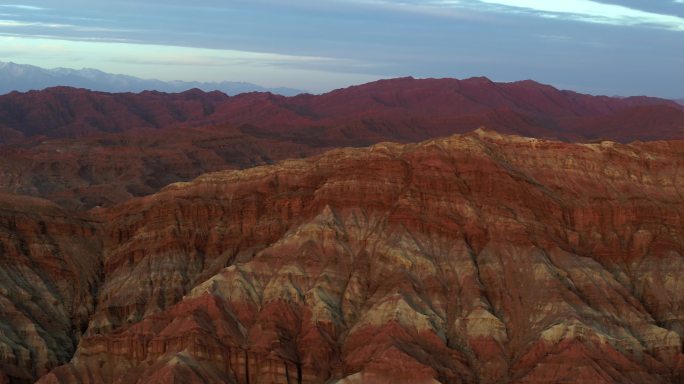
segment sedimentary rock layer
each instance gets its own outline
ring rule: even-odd
[[[550,383],[573,382],[612,383],[664,383],[682,380],[684,323],[683,257],[684,205],[680,168],[684,161],[684,142],[570,144],[508,136],[480,130],[473,133],[408,145],[384,143],[361,149],[338,149],[316,157],[243,170],[208,173],[191,182],[170,185],[157,194],[91,213],[103,222],[103,269],[105,278],[97,297],[97,308],[71,362],[42,377],[40,383],[157,383],[161,382],[308,383]]]
[[[195,89],[175,95],[149,91],[138,94],[111,94],[64,87],[0,96],[0,145],[0,191],[44,197],[68,208],[88,209],[97,206],[111,206],[135,196],[148,195],[173,182],[190,180],[206,172],[268,164],[288,158],[299,158],[346,146],[365,146],[384,141],[413,142],[471,131],[482,126],[502,132],[532,137],[579,141],[609,139],[621,142],[637,140],[684,139],[684,107],[670,100],[642,97],[618,98],[584,95],[529,81],[510,83],[494,83],[485,78],[457,79],[421,79],[403,78],[375,82],[318,95],[302,95],[290,98],[264,93],[253,93],[230,97],[217,92],[205,93]]]
[[[35,378],[47,373],[50,369],[69,361],[94,309],[95,294],[101,271],[101,243],[97,231],[98,224],[82,216],[66,212],[53,203],[39,199],[0,194],[0,383],[11,382],[33,382]]]

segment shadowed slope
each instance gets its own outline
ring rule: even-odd
[[[55,366],[65,363],[70,359],[94,309],[96,291],[100,277],[101,265],[101,243],[97,233],[98,224],[81,216],[67,212],[48,201],[32,198],[0,194],[0,382],[32,382]]]

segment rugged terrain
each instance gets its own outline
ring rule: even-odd
[[[101,132],[121,132],[147,127],[160,129],[183,125],[207,125],[213,123],[227,123],[237,126],[254,135],[268,135],[282,137],[300,137],[300,132],[307,132],[319,141],[346,139],[362,145],[389,138],[402,141],[423,139],[459,130],[469,131],[482,125],[528,136],[546,135],[567,140],[601,138],[625,141],[648,137],[669,138],[682,133],[667,131],[666,127],[638,132],[607,132],[594,128],[576,129],[574,125],[596,117],[610,117],[623,124],[637,116],[623,117],[635,108],[645,114],[652,107],[669,107],[680,112],[684,111],[678,103],[670,100],[647,97],[617,98],[587,95],[561,90],[529,80],[510,83],[495,83],[484,77],[465,79],[415,79],[410,77],[379,81],[337,90],[321,95],[304,94],[291,97],[255,92],[230,97],[220,92],[204,92],[197,89],[170,94],[153,91],[138,93],[106,93],[66,87],[49,88],[43,91],[15,92],[0,96],[0,128],[9,133],[1,138],[42,135],[48,138],[81,137]],[[662,119],[669,122],[678,114]]]
[[[81,285],[98,288],[92,306],[64,308],[64,324],[79,324],[77,313],[90,313],[87,329],[73,325],[68,337],[79,342],[72,360],[39,379],[41,383],[277,382],[484,383],[665,383],[683,380],[684,292],[678,278],[683,274],[684,180],[679,172],[684,160],[684,143],[675,141],[622,144],[610,142],[575,144],[503,135],[482,129],[471,133],[414,144],[381,143],[368,148],[334,150],[318,156],[247,169],[208,173],[191,182],[172,184],[156,194],[88,212],[89,220],[66,216],[61,209],[34,201],[11,204],[21,211],[48,209],[65,223],[58,228],[94,228],[101,243],[101,281]],[[88,259],[100,246],[97,241],[73,254]],[[13,353],[2,355],[4,367],[21,368]],[[16,246],[15,259],[24,260],[32,251]],[[8,225],[8,239],[22,238],[17,226]],[[43,363],[35,362],[34,375],[44,374]],[[97,273],[74,277],[88,283]],[[5,351],[19,348],[2,338]],[[38,334],[49,325],[34,321]],[[65,354],[56,354],[54,361],[66,362]],[[79,230],[84,242],[92,232]],[[33,295],[45,298],[46,287]]]
[[[102,267],[102,251],[99,224],[82,215],[67,212],[50,202],[34,198],[0,194],[0,383],[13,382],[29,382],[70,359],[95,307],[95,300]]]
[[[301,95],[289,98],[265,93],[253,93],[230,97],[218,92],[207,93],[197,90],[176,94],[145,92],[138,94],[112,94],[62,87],[36,92],[16,93],[0,96],[0,146],[0,188],[5,192],[43,197],[69,208],[85,209],[116,204],[133,197],[147,195],[172,182],[188,181],[205,172],[269,164],[282,159],[304,157],[342,146],[366,146],[382,141],[413,142],[465,132],[484,126],[502,132],[532,137],[579,141],[613,140],[620,142],[660,139],[684,139],[684,108],[672,101],[647,97],[613,98],[578,94],[530,81],[511,83],[494,83],[483,77],[464,80],[403,78],[377,82],[335,91],[322,95]]]
[[[583,95],[532,82],[494,83],[482,77],[464,80],[405,78],[377,82],[320,95],[280,96],[260,92],[230,97],[218,92],[112,94],[62,87],[0,97],[0,383],[164,383],[168,382],[301,383],[431,383],[651,383],[684,382],[684,290],[678,280],[683,273],[684,201],[680,171],[684,157],[684,107],[671,101],[646,97],[614,98]]]

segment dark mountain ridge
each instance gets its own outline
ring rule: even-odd
[[[569,140],[591,139],[603,136],[603,130],[588,131],[574,128],[573,122],[599,117],[612,117],[619,126],[621,115],[631,108],[640,107],[665,106],[684,113],[682,106],[670,100],[642,96],[625,98],[594,96],[559,90],[530,80],[511,83],[495,83],[485,78],[458,79],[429,79],[397,78],[337,90],[321,95],[304,94],[292,97],[255,92],[230,97],[219,92],[205,92],[195,89],[175,94],[158,92],[124,93],[115,94],[63,87],[0,96],[0,125],[8,134],[28,136],[39,135],[56,138],[79,137],[99,132],[120,132],[138,128],[169,128],[181,125],[205,125],[219,123],[250,126],[267,134],[297,135],[300,129],[309,130],[318,126],[316,134],[351,131],[362,138],[380,134],[387,127],[384,139],[401,140],[415,140],[469,130],[507,116],[524,120],[514,124],[494,121],[495,127],[530,136],[544,135]],[[616,131],[608,139],[628,142],[632,137],[623,138]],[[682,117],[673,111],[672,119],[676,120]]]

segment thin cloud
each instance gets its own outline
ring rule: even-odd
[[[0,5],[1,8],[7,8],[23,10],[40,11],[46,10],[46,8],[36,6],[19,4],[6,4],[4,5]]]
[[[543,17],[565,19],[584,22],[622,26],[647,26],[677,31],[684,31],[684,18],[673,15],[662,14],[644,11],[619,5],[603,3],[589,0],[571,0],[557,1],[535,0],[478,0],[482,4],[499,7],[500,12],[510,10],[528,13]],[[467,4],[460,1],[444,1],[445,4],[460,5]],[[468,2],[472,6],[478,3]],[[679,2],[684,2],[684,0],[675,0]]]
[[[456,19],[479,22],[488,22],[492,21],[490,15],[474,7],[465,7],[461,6],[455,7],[447,7],[443,6],[448,2],[429,0],[425,1],[419,0],[406,1],[398,0],[342,0],[348,4],[358,5],[386,10],[390,12],[398,12],[412,14],[421,14],[429,16],[444,18]],[[459,1],[452,1],[453,5],[458,5]]]
[[[4,32],[0,31],[0,37],[9,38],[33,40],[39,39],[43,39],[59,41],[79,42],[104,43],[146,44],[144,41],[124,38],[104,37],[80,37],[77,39],[70,39],[62,35],[50,34],[34,34],[28,35],[17,33]],[[1,49],[0,53],[4,52]],[[2,43],[1,39],[0,43]]]
[[[144,32],[144,30],[127,28],[114,28],[94,26],[86,26],[70,24],[54,23],[46,22],[24,21],[8,19],[0,19],[0,27],[11,28],[29,28],[33,27],[44,28],[68,30],[79,32]],[[33,33],[26,33],[25,36],[30,37],[40,37],[40,35]],[[89,39],[89,37],[82,37],[85,39]],[[24,36],[24,34],[20,34],[20,35]]]
[[[684,18],[674,15],[650,12],[615,4],[611,4],[590,0],[568,0],[558,1],[536,0],[388,0],[345,0],[349,3],[362,4],[368,6],[385,8],[392,11],[399,11],[416,12],[438,16],[446,16],[463,18],[473,20],[487,21],[486,14],[512,14],[536,16],[542,18],[567,20],[590,23],[620,26],[644,26],[675,31],[684,31]],[[671,0],[676,3],[684,4],[684,0]]]
[[[145,65],[164,66],[194,66],[217,67],[229,65],[269,66],[282,67],[290,65],[294,66],[313,65],[320,66],[350,64],[347,60],[334,58],[311,56],[303,56],[233,50],[218,50],[195,48],[149,45],[157,52],[152,56],[145,57],[125,55],[111,58],[110,62]],[[159,50],[174,50],[168,53],[159,53]],[[179,53],[179,51],[188,51],[193,53]]]
[[[73,28],[77,26],[67,24],[54,23],[36,22],[29,22],[14,20],[0,19],[0,27],[35,27],[58,28]]]

